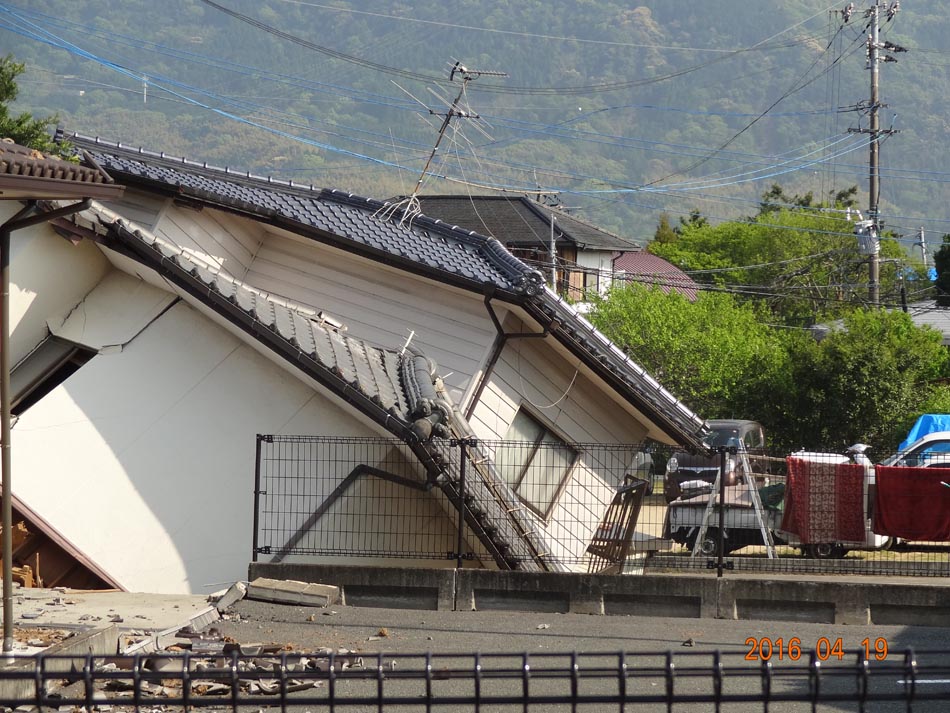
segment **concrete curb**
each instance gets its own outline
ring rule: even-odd
[[[651,575],[631,576],[570,573],[533,573],[480,570],[407,569],[327,565],[252,563],[249,568],[250,578],[290,579],[338,586],[347,605],[438,610],[494,610],[675,617],[796,621],[820,623],[928,626],[950,626],[950,583],[945,579],[895,582],[880,578],[840,578],[823,577],[731,575],[727,577],[684,575]]]

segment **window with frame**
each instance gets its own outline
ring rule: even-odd
[[[514,491],[530,508],[543,517],[547,517],[556,502],[577,458],[578,453],[563,440],[522,408],[516,415],[505,436],[505,443],[496,448],[495,461],[498,472]]]

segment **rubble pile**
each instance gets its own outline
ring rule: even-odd
[[[175,708],[193,697],[215,697],[240,698],[245,704],[248,697],[275,697],[325,687],[331,667],[335,673],[364,668],[363,658],[355,651],[324,648],[312,651],[296,651],[277,644],[238,644],[212,630],[199,636],[189,631],[179,632],[181,639],[163,650],[144,655],[97,658],[91,676],[78,671],[66,677],[53,696],[67,703],[74,703],[89,692],[84,688],[91,677],[94,709],[105,710],[112,706],[121,710],[124,703],[136,707],[148,700],[154,711],[163,710],[162,699],[168,699],[168,706]]]

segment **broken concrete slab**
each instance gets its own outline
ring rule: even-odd
[[[337,586],[303,582],[291,580],[279,580],[264,578],[258,578],[247,585],[247,598],[262,601],[320,607],[326,607],[336,603],[339,599],[340,590]]]
[[[229,608],[242,599],[247,595],[247,585],[243,582],[236,582],[220,597],[213,601],[214,605],[219,613],[223,613]]]
[[[200,632],[209,625],[221,618],[220,612],[215,606],[209,606],[192,615],[189,619],[188,627],[195,632]]]

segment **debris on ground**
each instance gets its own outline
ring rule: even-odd
[[[143,695],[155,698],[181,698],[184,680],[191,695],[210,698],[234,695],[235,689],[245,695],[267,697],[324,687],[327,681],[319,675],[330,671],[332,659],[334,671],[365,668],[360,653],[347,649],[320,648],[312,651],[294,650],[290,644],[266,643],[238,643],[213,628],[198,634],[184,629],[179,631],[176,641],[161,650],[134,657],[122,656],[98,660],[95,672],[108,675],[94,685],[99,692],[105,694],[120,707],[123,701],[136,695],[136,684]],[[136,671],[136,665],[152,674],[153,680],[145,681]],[[65,684],[80,686],[83,682],[74,680]],[[387,668],[394,669],[394,663],[387,663]],[[98,705],[98,711],[108,709]],[[68,697],[67,691],[58,692]]]
[[[221,614],[238,602],[246,597],[248,589],[247,585],[243,582],[236,582],[228,589],[211,595],[208,599]]]
[[[13,635],[15,641],[31,647],[48,647],[52,645],[57,644],[73,636],[74,632],[61,629],[34,627],[29,628],[14,628]]]

